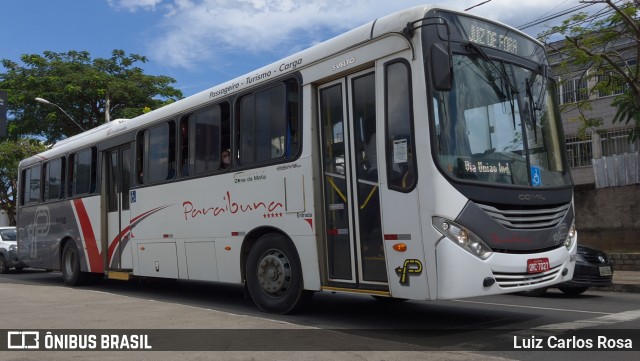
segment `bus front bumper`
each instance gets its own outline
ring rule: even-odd
[[[447,239],[442,239],[436,248],[438,288],[437,299],[452,299],[518,292],[545,287],[572,279],[575,263],[576,243],[574,240],[570,249],[562,246],[550,251],[531,254],[515,254],[493,253],[487,260],[482,260],[466,251]],[[527,273],[528,260],[548,258],[550,269],[544,272],[534,273]]]

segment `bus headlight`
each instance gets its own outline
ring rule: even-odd
[[[479,237],[469,230],[462,226],[452,221],[438,217],[433,217],[432,221],[435,228],[445,237],[475,256],[484,260],[491,256],[492,250]]]
[[[564,244],[568,251],[569,249],[570,251],[574,238],[576,237],[577,233],[575,225],[575,223],[573,223],[572,226],[571,226]]]

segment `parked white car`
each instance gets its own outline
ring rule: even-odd
[[[7,273],[11,267],[19,271],[27,266],[19,260],[17,247],[16,228],[14,227],[0,227],[0,274]]]

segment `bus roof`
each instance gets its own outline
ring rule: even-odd
[[[148,126],[152,122],[169,119],[175,115],[187,113],[194,109],[215,103],[237,93],[241,93],[252,87],[287,74],[292,74],[306,67],[347,50],[354,48],[372,39],[394,32],[400,32],[410,22],[423,18],[426,12],[436,8],[459,13],[444,7],[429,5],[421,5],[396,12],[373,21],[263,67],[160,108],[132,119],[118,119],[60,141],[48,150],[36,156],[23,160],[19,166],[23,167],[42,160],[50,159],[74,150],[90,146],[111,137]]]

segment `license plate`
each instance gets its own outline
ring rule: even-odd
[[[527,273],[531,274],[534,273],[538,273],[545,272],[550,270],[549,259],[547,258],[539,258],[537,259],[528,259],[527,262]]]
[[[599,267],[599,270],[600,276],[610,276],[612,275],[612,271],[610,266],[601,266],[603,267]]]

